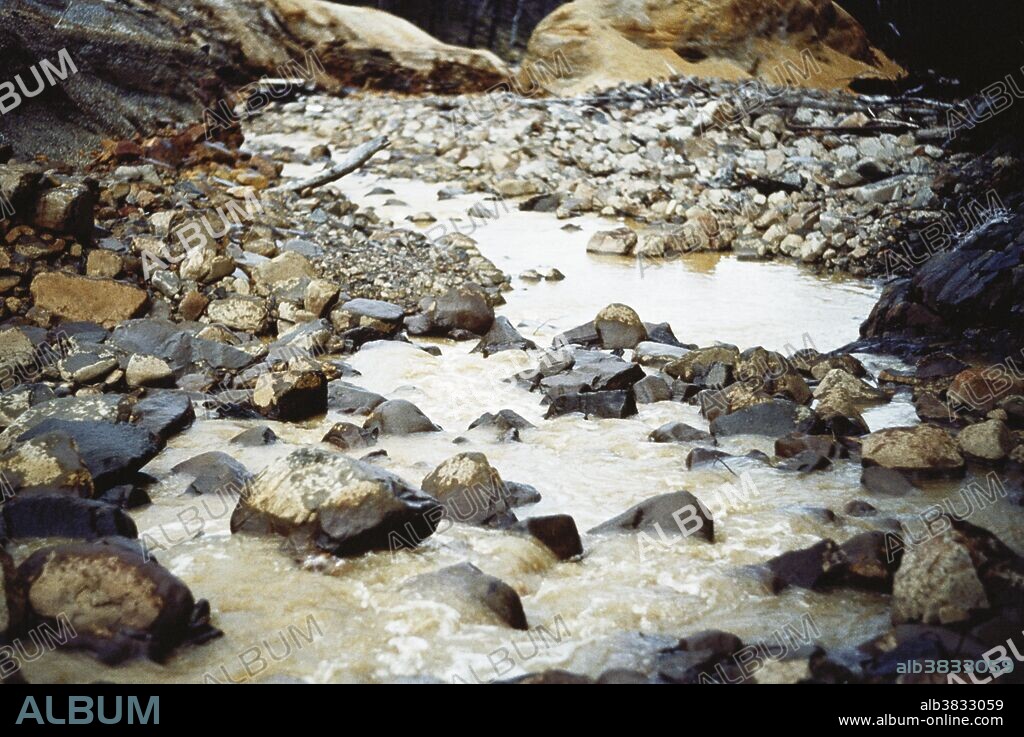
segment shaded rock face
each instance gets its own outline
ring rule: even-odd
[[[535,517],[517,523],[509,529],[530,535],[546,546],[561,560],[568,560],[583,554],[584,550],[580,536],[574,519],[568,515],[551,515],[553,516]]]
[[[816,61],[805,74],[789,73],[791,85],[845,88],[853,76],[893,77],[900,69],[871,47],[862,26],[830,0],[783,0],[767,3],[756,0],[675,0],[668,2],[653,0],[578,0],[558,8],[537,26],[530,40],[524,70],[544,63],[551,71],[542,82],[548,90],[560,94],[579,94],[594,86],[609,87],[624,81],[641,81],[675,74],[743,80],[754,74],[772,85],[785,82],[785,63],[801,68],[800,49],[808,49]]]
[[[513,588],[499,579],[485,573],[475,566],[467,562],[418,576],[403,584],[403,588],[428,598],[434,598],[456,609],[468,620],[486,623],[499,623],[515,629],[524,630],[528,629],[527,619],[519,596]]]
[[[394,550],[418,545],[433,533],[445,511],[436,500],[411,487],[397,477],[371,465],[325,450],[308,448],[299,450],[272,464],[254,479],[249,488],[250,493],[242,496],[231,520],[231,531],[261,534],[274,533],[292,537],[298,543],[341,556],[353,556],[376,550]]]
[[[993,212],[987,221],[970,231],[962,241],[949,243],[949,247],[927,259],[911,276],[895,281],[887,287],[867,320],[861,327],[861,335],[866,338],[902,338],[925,334],[944,336],[962,342],[973,351],[978,348],[978,335],[965,338],[964,330],[968,328],[980,329],[984,337],[989,337],[993,352],[1008,356],[1024,346],[1024,335],[1020,328],[1024,307],[1020,298],[1020,281],[1024,259],[1024,213]]]
[[[229,0],[143,0],[131,4],[78,0],[69,6],[37,0],[6,0],[3,10],[5,20],[0,31],[0,55],[5,61],[5,79],[20,73],[32,85],[32,67],[44,58],[55,62],[54,51],[66,48],[77,72],[0,118],[0,142],[10,143],[18,156],[26,158],[39,153],[70,159],[97,145],[103,137],[124,138],[163,127],[166,121],[189,124],[202,121],[204,108],[213,107],[230,92],[259,77],[303,77],[336,91],[349,84],[359,87],[393,87],[407,91],[434,90],[460,91],[488,89],[508,75],[503,63],[490,53],[444,45],[405,21],[379,11],[310,0]]]
[[[201,641],[220,634],[208,625],[209,605],[204,601],[197,602],[186,585],[153,561],[146,561],[137,548],[113,539],[104,542],[68,544],[39,550],[23,562],[17,572],[26,598],[26,627],[48,624],[69,637],[64,647],[88,650],[110,665],[139,655],[162,661],[177,646],[190,641]]]
[[[81,498],[60,493],[40,493],[26,492],[0,506],[0,541],[7,539],[14,540],[20,539],[57,537],[90,540],[111,536],[136,538],[138,534],[136,526],[130,516],[122,509],[102,501]]]

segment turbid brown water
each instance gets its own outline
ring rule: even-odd
[[[83,654],[50,653],[24,667],[32,682],[151,682],[295,679],[316,682],[384,682],[406,677],[485,681],[555,667],[595,676],[612,667],[648,669],[658,648],[700,629],[721,628],[756,641],[785,626],[811,622],[818,641],[829,647],[860,642],[888,627],[889,597],[878,593],[788,591],[775,597],[741,568],[828,537],[840,542],[872,526],[869,521],[843,516],[830,523],[814,512],[864,497],[859,466],[843,461],[831,472],[794,476],[745,460],[688,472],[683,463],[690,445],[648,443],[648,432],[673,419],[706,428],[695,407],[673,402],[641,405],[639,417],[625,420],[544,419],[540,397],[504,380],[516,371],[535,366],[539,352],[508,351],[486,359],[469,352],[472,344],[433,341],[443,352],[439,358],[402,342],[368,344],[349,361],[363,375],[350,381],[391,398],[409,398],[445,429],[441,434],[381,439],[385,467],[416,484],[444,459],[462,451],[483,451],[505,479],[532,484],[544,495],[540,504],[519,510],[521,517],[565,513],[584,531],[655,494],[687,488],[708,503],[715,515],[716,543],[690,538],[650,544],[635,537],[584,536],[585,557],[560,563],[540,544],[504,533],[460,525],[432,537],[418,550],[365,555],[354,560],[309,559],[299,566],[271,539],[232,536],[227,526],[232,506],[223,499],[183,496],[186,480],[167,475],[174,464],[211,449],[228,449],[228,439],[256,423],[245,421],[199,421],[145,470],[165,480],[153,492],[154,504],[133,515],[159,560],[213,605],[213,619],[226,636],[206,646],[182,650],[164,665],[141,661],[110,669]],[[553,215],[522,213],[512,208],[490,224],[458,228],[479,241],[482,253],[512,275],[531,268],[555,266],[567,276],[563,282],[515,282],[500,311],[541,346],[561,331],[591,319],[608,302],[624,302],[650,322],[670,321],[681,340],[706,345],[718,339],[745,347],[834,349],[854,339],[878,292],[873,284],[820,278],[791,265],[743,262],[732,256],[698,255],[641,268],[635,260],[588,256],[584,246],[592,233],[618,224],[595,217],[577,218],[578,232],[567,232]],[[532,629],[526,633],[461,616],[446,600],[413,599],[399,584],[412,576],[468,560],[518,590]],[[375,186],[389,186],[408,207],[379,207],[379,213],[395,221],[427,209],[449,228],[480,196],[437,202],[435,185],[352,178],[342,186],[359,203],[381,205],[386,198],[365,196]],[[339,415],[306,425],[270,424],[282,441],[266,448],[229,448],[253,473],[300,446],[317,443]],[[957,498],[965,482],[941,482],[904,498],[869,498],[882,516],[899,518],[914,530],[927,504]],[[510,407],[536,425],[519,443],[502,443],[465,429],[480,414]],[[865,414],[872,430],[917,421],[906,396]],[[1022,522],[1000,513],[998,503],[971,518],[1011,543],[1024,538]],[[805,674],[806,659],[764,667],[758,680],[793,680]],[[773,449],[766,438],[735,437],[721,444],[730,452]],[[894,360],[864,358],[872,370],[900,365]]]

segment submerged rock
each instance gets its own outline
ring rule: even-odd
[[[339,556],[355,556],[371,551],[415,547],[432,534],[445,511],[437,501],[380,468],[329,451],[305,447],[275,462],[256,477],[249,487],[250,493],[242,497],[231,518],[231,528],[233,533],[278,534],[293,537],[296,541]]]
[[[615,517],[590,530],[592,534],[612,532],[635,532],[651,534],[688,537],[695,534],[710,542],[714,542],[714,523],[710,513],[693,494],[687,491],[677,491],[647,499]]]
[[[455,609],[471,622],[490,623],[499,623],[518,630],[528,630],[527,619],[519,596],[513,588],[499,579],[485,573],[471,563],[467,562],[415,577],[403,584],[403,589],[429,598],[433,598]]]
[[[382,435],[403,435],[427,432],[436,432],[442,429],[430,421],[420,409],[407,400],[398,399],[386,401],[375,407],[363,425],[364,429],[377,432]]]
[[[551,515],[553,516],[533,517],[516,523],[509,528],[512,531],[527,534],[535,538],[553,552],[559,560],[568,560],[583,554],[584,550],[580,536],[574,519],[568,515]]]

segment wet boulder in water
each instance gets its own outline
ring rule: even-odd
[[[277,373],[264,373],[258,379],[252,397],[253,406],[265,417],[281,421],[300,421],[325,414],[328,406],[327,380],[321,371],[300,371],[296,370]]]
[[[417,407],[407,400],[398,399],[386,401],[374,408],[372,412],[363,425],[364,429],[377,432],[382,435],[405,435],[419,433],[441,431],[440,427],[431,422],[427,416]]]
[[[832,369],[821,381],[814,391],[814,398],[824,404],[843,406],[849,403],[854,405],[867,404],[889,400],[889,395],[882,391],[874,388],[866,382],[842,369]]]
[[[445,568],[435,572],[417,576],[403,584],[402,588],[425,598],[431,598],[455,609],[468,620],[474,623],[500,623],[519,630],[528,630],[527,619],[519,596],[513,588],[499,579],[485,573],[469,562]]]
[[[687,382],[694,382],[697,378],[705,376],[715,364],[720,364],[730,369],[734,368],[740,359],[740,352],[736,347],[725,345],[694,349],[666,365],[665,372],[674,378],[680,379]]]
[[[615,517],[590,530],[591,534],[618,532],[634,532],[667,536],[678,536],[687,537],[694,535],[714,543],[714,523],[711,514],[693,494],[687,491],[677,491],[647,499]]]
[[[742,456],[735,456],[724,451],[712,448],[696,447],[689,452],[685,461],[685,465],[688,470],[713,465],[719,462],[724,465],[725,459],[740,461],[750,460],[762,463],[769,463],[769,457],[761,451],[753,450]]]
[[[135,538],[139,535],[132,519],[123,509],[99,500],[85,499],[63,493],[26,492],[0,505],[0,541],[36,538],[58,537],[91,540],[111,536]]]
[[[744,408],[730,414],[720,416],[711,421],[710,429],[712,434],[716,436],[748,435],[761,435],[778,438],[795,432],[806,433],[813,432],[820,420],[812,410],[788,400],[773,400]]]
[[[889,543],[891,533],[887,533],[875,530],[862,533],[855,536],[840,546],[840,551],[846,563],[842,583],[857,588],[890,592],[892,588],[894,574],[900,566],[902,551],[899,546],[892,547]]]
[[[478,336],[483,336],[489,331],[495,319],[494,310],[490,305],[483,290],[474,285],[464,285],[451,289],[440,297],[424,299],[421,303],[421,312],[420,319],[407,321],[407,330],[414,335],[447,335],[453,331],[463,331]]]
[[[647,375],[640,366],[624,361],[616,356],[596,351],[578,350],[574,355],[572,365],[561,371],[557,371],[541,379],[540,387],[550,400],[564,395],[629,389]],[[562,364],[551,368],[562,368]]]
[[[377,433],[360,427],[351,423],[341,422],[334,425],[321,440],[321,442],[328,443],[342,450],[350,450],[367,448],[375,445],[377,441]]]
[[[535,538],[553,552],[559,560],[567,560],[583,554],[582,542],[574,519],[568,515],[552,515],[541,517],[533,517],[516,523],[509,528],[511,531],[529,535]]]
[[[581,413],[588,419],[592,417],[622,419],[636,415],[638,411],[635,398],[631,390],[615,390],[564,394],[554,398],[545,415],[547,419],[573,413]]]
[[[602,347],[607,350],[626,349],[633,349],[640,343],[647,340],[648,336],[646,328],[639,316],[633,309],[624,304],[614,303],[607,306],[600,311],[595,319],[594,324],[601,341]]]
[[[490,328],[482,338],[472,352],[477,353],[482,353],[485,358],[502,351],[511,350],[529,350],[536,349],[537,345],[532,341],[522,336],[505,316],[495,318]]]
[[[661,368],[687,354],[689,350],[685,348],[648,340],[640,343],[634,349],[634,361],[643,366]]]
[[[681,422],[670,422],[658,428],[650,433],[649,440],[658,443],[683,442],[703,442],[711,440],[712,436],[708,433]]]
[[[665,401],[670,401],[672,398],[672,392],[670,386],[661,377],[651,375],[640,380],[633,385],[633,391],[638,404],[647,404]]]
[[[862,462],[864,466],[880,466],[905,473],[915,474],[921,476],[956,476],[964,474],[965,464],[956,442],[949,433],[942,429],[927,425],[891,428],[872,433],[862,440]]]
[[[808,435],[800,433],[793,433],[776,440],[774,448],[776,456],[780,458],[792,458],[808,451],[812,451],[829,459],[847,458],[849,454],[848,450],[829,436],[817,435]]]
[[[252,477],[248,470],[239,462],[229,455],[218,450],[201,454],[176,465],[171,469],[173,473],[193,478],[185,493],[200,495],[209,494],[222,494],[230,491],[241,493]]]
[[[96,489],[103,490],[132,479],[135,473],[156,456],[164,448],[164,443],[154,433],[138,425],[82,420],[67,420],[51,418],[42,422],[21,436],[18,440],[26,440],[51,432],[63,433],[74,440],[80,457],[92,475]]]
[[[267,426],[249,428],[231,439],[231,443],[245,447],[256,447],[270,445],[276,442],[278,439],[277,435]]]
[[[12,450],[0,456],[0,468],[3,472],[5,485],[16,491],[42,487],[63,490],[72,495],[91,498],[94,491],[93,477],[80,457],[77,446],[71,437],[61,432],[44,432],[19,444]]]
[[[433,534],[444,513],[443,507],[434,499],[382,469],[337,453],[315,448],[303,448],[273,463],[256,477],[249,487],[249,493],[241,498],[231,518],[231,528],[234,533],[267,534],[271,533],[289,536],[298,543],[340,556],[356,556],[367,552],[414,547]]]
[[[661,679],[670,683],[682,684],[736,682],[753,682],[753,678],[742,672],[735,655],[745,647],[740,638],[730,633],[718,630],[707,630],[681,639],[676,646],[659,651],[657,659],[658,674]]]
[[[498,440],[504,442],[518,442],[520,438],[519,432],[522,430],[533,429],[535,426],[513,410],[504,409],[494,414],[486,413],[470,424],[468,430],[487,430],[496,434]]]
[[[765,565],[767,571],[766,584],[775,594],[790,586],[807,589],[819,589],[837,582],[846,571],[846,559],[842,551],[836,543],[828,538],[808,548],[787,552],[768,561]]]
[[[340,380],[330,382],[328,389],[328,408],[344,414],[368,414],[386,401],[385,397]]]
[[[197,602],[186,585],[154,561],[146,558],[137,546],[117,537],[98,542],[66,544],[38,550],[18,567],[18,577],[26,593],[26,626],[37,627],[46,624],[52,627],[74,628],[63,647],[88,650],[107,664],[116,664],[128,659],[143,656],[161,662],[178,646],[188,642],[202,642],[221,634],[209,625],[209,604],[204,601]]]
[[[510,511],[509,490],[499,474],[490,464],[483,453],[462,453],[446,460],[423,480],[422,489],[442,504],[449,519],[460,523],[493,526],[505,526],[516,521],[515,515]]]
[[[627,227],[623,227],[615,230],[598,232],[593,235],[587,245],[587,252],[608,255],[619,255],[624,256],[632,253],[638,242],[638,237],[635,231]]]

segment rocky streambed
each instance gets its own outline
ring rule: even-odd
[[[7,163],[1,181],[18,214],[5,225],[2,433],[3,631],[16,667],[6,677],[36,682],[125,681],[487,682],[505,680],[649,682],[914,680],[898,666],[913,658],[980,658],[1021,633],[1020,497],[1024,388],[1011,369],[936,350],[916,362],[846,351],[880,294],[880,255],[894,229],[938,217],[948,156],[934,141],[935,107],[878,101],[868,112],[840,96],[814,95],[783,116],[776,105],[744,110],[730,85],[703,90],[681,81],[675,89],[623,88],[598,101],[522,101],[483,120],[467,121],[481,98],[318,97],[277,105],[246,125],[243,148],[205,142],[201,131],[112,144],[87,173]],[[328,186],[290,194],[280,186],[315,174],[331,156],[383,132],[392,144],[357,173]],[[39,632],[65,623],[74,634],[51,648]]]

